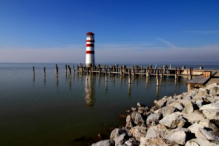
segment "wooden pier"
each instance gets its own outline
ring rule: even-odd
[[[146,67],[144,68],[143,66],[139,67],[139,66],[126,67],[126,65],[122,66],[113,66],[109,67],[106,65],[105,64],[102,68],[100,65],[91,67],[86,67],[82,65],[78,65],[80,66],[77,66],[77,70],[79,73],[86,74],[105,74],[114,75],[129,76],[130,74],[133,76],[144,76],[148,77],[153,76],[158,76],[161,78],[163,78],[165,76],[173,76],[177,79],[181,76],[189,77],[191,79],[196,76],[198,76],[207,71],[202,69],[195,70],[192,68],[186,69],[184,65],[182,68],[177,68],[171,69],[173,68],[169,68],[166,65],[160,68],[153,68],[152,66]]]
[[[180,68],[172,68],[172,66],[168,67],[167,65],[163,65],[163,67],[158,68],[156,67],[154,68],[151,66],[144,67],[135,65],[131,67],[127,67],[126,65],[121,66],[117,65],[114,65],[110,67],[106,65],[101,66],[100,63],[98,66],[94,66],[86,67],[81,64],[77,66],[76,71],[74,67],[74,65],[71,69],[70,65],[65,65],[65,73],[67,77],[68,72],[70,77],[71,77],[72,72],[75,73],[75,72],[83,74],[94,74],[105,75],[106,80],[105,80],[107,83],[107,76],[116,76],[114,75],[121,76],[127,76],[128,78],[128,83],[131,84],[131,78],[134,77],[139,76],[149,78],[152,76],[156,76],[156,85],[159,86],[159,80],[161,80],[165,78],[166,77],[174,77],[177,82],[179,79],[179,77],[184,77],[189,79],[186,83],[188,86],[188,90],[190,90],[194,88],[199,88],[205,86],[210,79],[217,73],[217,71],[211,70],[204,70],[202,66],[198,69],[194,69],[192,68],[186,69],[185,65]],[[58,81],[58,73],[59,71],[57,63],[55,67],[56,77]],[[33,66],[33,74],[35,80],[35,69]],[[44,77],[46,77],[46,69],[44,66]]]

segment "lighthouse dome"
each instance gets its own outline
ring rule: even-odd
[[[94,33],[93,32],[89,32],[85,35],[94,35]]]

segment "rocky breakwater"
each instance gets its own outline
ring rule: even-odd
[[[211,84],[204,88],[197,89],[177,95],[172,96],[168,97],[164,97],[160,100],[155,100],[153,107],[149,108],[138,103],[137,104],[137,108],[131,108],[131,112],[126,118],[126,125],[122,128],[117,128],[112,131],[109,139],[100,141],[96,143],[92,144],[92,146],[138,146],[136,145],[145,146],[179,146],[183,145],[188,146],[219,146],[219,86],[216,84]]]

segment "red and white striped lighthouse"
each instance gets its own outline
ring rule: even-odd
[[[94,37],[94,33],[92,32],[88,32],[86,35],[86,67],[90,67],[91,65],[95,65],[95,60],[94,45],[94,41],[95,43]]]

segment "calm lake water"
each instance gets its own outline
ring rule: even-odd
[[[108,78],[107,82],[105,82],[105,77],[97,75],[83,75],[76,73],[70,77],[65,75],[65,64],[58,64],[59,68],[58,79],[55,74],[55,64],[0,64],[0,130],[0,146],[63,146],[86,145],[99,133],[108,137],[113,128],[122,125],[124,121],[118,118],[120,114],[124,114],[126,110],[134,106],[135,108],[137,101],[152,107],[154,99],[159,99],[166,95],[167,96],[187,91],[187,87],[185,83],[187,79],[182,79],[177,83],[173,77],[166,78],[157,89],[154,76],[148,80],[144,77],[132,78],[132,84],[128,86],[128,81],[127,77],[123,77],[117,76]],[[43,74],[43,67],[46,67],[46,79]],[[32,67],[35,66],[35,79],[33,76]],[[218,66],[207,66],[207,68],[218,68]]]

